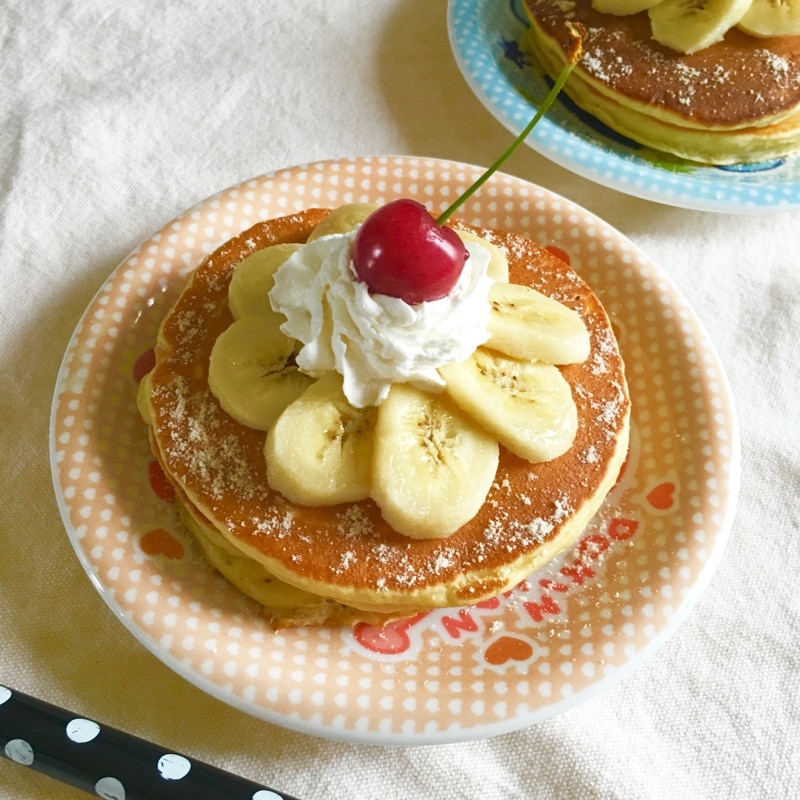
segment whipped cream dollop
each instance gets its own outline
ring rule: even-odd
[[[350,255],[355,231],[324,236],[306,244],[290,256],[276,272],[270,298],[273,309],[287,318],[280,330],[303,344],[295,360],[299,369],[314,378],[334,369],[342,375],[344,392],[350,403],[357,407],[377,405],[385,399],[393,383],[407,382],[425,391],[441,391],[445,385],[437,368],[464,360],[489,338],[488,327],[490,308],[488,293],[493,281],[487,274],[490,257],[488,250],[475,243],[466,243],[469,256],[458,281],[447,297],[411,306],[399,298],[369,292],[366,283],[357,279]]]

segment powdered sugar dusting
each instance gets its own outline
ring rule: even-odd
[[[698,124],[724,128],[755,124],[766,117],[780,116],[800,105],[800,55],[791,43],[792,37],[777,37],[767,40],[750,37],[735,29],[716,50],[706,49],[687,55],[663,46],[654,40],[645,15],[619,16],[594,11],[591,0],[572,2],[552,2],[548,0],[527,0],[543,41],[556,40],[564,51],[569,46],[564,21],[573,20],[585,25],[584,55],[577,71],[595,91],[605,94],[610,92],[626,106],[630,103],[643,113],[676,124],[694,127]]]
[[[218,500],[232,493],[246,501],[254,500],[261,493],[258,482],[236,436],[222,431],[221,412],[211,398],[209,390],[197,396],[186,377],[175,375],[168,385],[157,385],[153,391],[153,399],[157,405],[163,404],[170,412],[158,422],[165,435],[164,440],[168,442],[166,454],[171,465],[181,465],[180,479],[191,484],[202,486],[212,499]]]

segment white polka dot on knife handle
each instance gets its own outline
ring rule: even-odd
[[[70,721],[66,727],[66,733],[68,738],[73,742],[82,744],[90,742],[97,737],[100,732],[100,727],[97,723],[90,720],[77,718]]]
[[[107,725],[90,720],[15,690],[0,685],[0,744],[2,754],[14,763],[51,776],[105,800],[165,800],[191,797],[197,800],[297,800],[292,797],[200,761],[188,758]]]
[[[34,754],[31,746],[25,739],[12,739],[5,744],[4,751],[7,757],[11,760],[19,764],[26,766],[30,766],[34,760]]]
[[[191,768],[191,762],[182,756],[170,753],[162,756],[158,762],[158,771],[162,778],[166,780],[181,780],[188,774]]]
[[[115,778],[111,777],[102,777],[95,785],[94,789],[96,794],[104,800],[126,800],[126,793],[123,784]]]

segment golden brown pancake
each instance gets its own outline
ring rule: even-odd
[[[353,626],[359,622],[379,626],[406,614],[370,612],[346,606],[333,600],[310,593],[278,579],[269,573],[260,562],[245,555],[214,527],[187,499],[176,486],[176,503],[181,520],[199,547],[206,561],[241,591],[263,606],[267,617],[274,627],[295,627],[315,625]]]
[[[531,26],[528,41],[531,51],[551,78],[558,75],[565,63],[570,41],[566,22],[577,22],[585,27],[584,56],[570,76],[564,89],[579,106],[613,129],[642,144],[695,161],[714,164],[753,162],[784,156],[800,148],[800,36],[756,38],[734,28],[727,33],[723,41],[693,54],[681,54],[653,40],[647,12],[620,17],[595,11],[590,0],[524,0]]]
[[[233,320],[226,295],[235,266],[252,252],[278,242],[303,241],[328,211],[316,209],[258,224],[222,246],[200,265],[160,328],[154,368],[142,385],[141,408],[149,426],[153,449],[181,498],[184,517],[210,561],[247,593],[253,582],[279,580],[300,591],[301,602],[264,603],[274,624],[352,624],[359,619],[387,619],[431,608],[470,605],[508,590],[579,537],[615,481],[627,451],[630,407],[622,362],[608,317],[593,292],[565,263],[531,241],[516,234],[468,228],[507,251],[511,281],[530,284],[580,312],[590,332],[592,350],[585,363],[560,368],[573,389],[580,424],[572,449],[551,462],[532,464],[502,448],[494,486],[477,516],[446,539],[411,539],[390,529],[373,501],[314,508],[292,504],[268,486],[263,449],[266,434],[240,425],[223,411],[207,385],[208,361],[214,342]],[[244,577],[233,557],[252,559],[260,568]],[[303,592],[320,598],[316,612],[300,610],[314,606]]]

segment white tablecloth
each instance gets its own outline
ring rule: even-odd
[[[642,200],[585,181],[525,148],[504,165],[506,171],[564,195],[605,219],[629,238],[672,278],[705,323],[730,379],[741,423],[743,468],[740,502],[727,550],[703,598],[673,637],[630,677],[574,710],[525,730],[482,741],[415,748],[379,748],[325,740],[276,728],[207,696],[169,670],[121,627],[84,574],[66,537],[53,495],[48,456],[49,411],[58,365],[80,315],[111,270],[141,241],[189,206],[226,187],[278,168],[327,158],[407,153],[489,165],[511,140],[465,85],[448,46],[444,0],[331,0],[121,3],[7,0],[0,8],[0,449],[0,682],[308,800],[355,798],[688,798],[797,797],[800,786],[800,639],[798,632],[800,553],[800,380],[796,363],[800,330],[800,212],[732,215],[688,211]],[[0,763],[0,797],[18,800],[85,796],[4,759]]]

